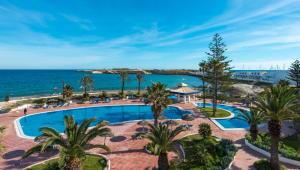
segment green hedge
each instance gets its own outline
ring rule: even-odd
[[[264,160],[259,160],[254,163],[253,165],[256,170],[272,170],[271,165],[271,163],[267,160],[266,160],[262,159]],[[280,166],[280,170],[286,170],[286,167],[282,165]]]
[[[246,136],[246,139],[252,144],[257,147],[267,151],[270,152],[271,139],[270,135],[260,133],[262,134],[259,134],[256,141],[253,141],[248,133]],[[279,143],[279,153],[284,157],[295,160],[300,161],[300,153],[299,153],[293,148],[287,145],[285,145],[281,140]]]

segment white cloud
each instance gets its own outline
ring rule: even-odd
[[[78,24],[80,28],[81,28],[88,31],[95,29],[95,27],[92,22],[93,21],[91,21],[87,19],[83,19],[79,17],[72,15],[65,14],[61,14],[63,17],[71,22]]]

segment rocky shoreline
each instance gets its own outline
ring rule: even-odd
[[[135,74],[138,72],[142,72],[145,74],[154,74],[171,75],[184,75],[195,76],[199,75],[199,72],[197,70],[185,69],[143,69],[127,69],[123,68],[125,69],[104,69],[86,70],[79,70],[77,71],[93,74],[118,74],[123,71],[125,71],[129,73],[130,74]]]

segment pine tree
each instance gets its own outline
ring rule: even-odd
[[[299,60],[295,60],[291,65],[290,69],[289,67],[288,75],[288,79],[292,81],[296,82],[296,87],[299,88],[300,86],[300,64]]]
[[[213,102],[213,116],[215,116],[217,104],[218,94],[222,88],[223,86],[227,85],[230,81],[231,76],[230,72],[229,72],[231,68],[229,64],[232,61],[227,59],[229,58],[224,55],[227,49],[222,37],[218,34],[214,34],[212,41],[209,46],[209,48],[210,52],[207,52],[208,58],[207,64],[208,68],[207,73],[207,81],[212,85],[213,95],[212,104]]]

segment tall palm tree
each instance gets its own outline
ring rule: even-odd
[[[202,85],[201,89],[202,87],[202,94],[203,104],[203,108],[207,107],[205,106],[206,104],[206,92],[205,79],[206,73],[208,69],[207,66],[207,62],[204,60],[200,62],[199,65],[199,70],[202,74],[201,75]]]
[[[251,107],[249,112],[243,109],[240,109],[240,114],[238,116],[239,119],[241,119],[245,121],[250,125],[250,129],[249,129],[251,137],[254,141],[257,139],[258,131],[258,124],[262,123],[264,120],[264,114],[260,111],[256,109],[253,107]]]
[[[158,119],[161,115],[163,111],[168,105],[170,102],[168,98],[169,94],[166,89],[166,85],[163,84],[158,82],[159,83],[153,83],[152,86],[148,87],[147,88],[146,97],[147,95],[145,102],[147,104],[152,104],[151,107],[151,109],[153,113],[154,121],[154,125],[157,125],[158,123]]]
[[[63,99],[72,97],[73,93],[73,87],[71,85],[67,84],[63,86],[63,91],[62,96],[63,94]]]
[[[80,170],[82,166],[82,160],[85,156],[87,154],[85,150],[95,148],[101,148],[108,151],[110,150],[107,146],[99,144],[92,144],[89,142],[95,138],[95,137],[100,136],[107,136],[112,134],[110,129],[105,127],[108,124],[105,121],[99,122],[96,126],[89,130],[88,131],[88,127],[97,119],[93,118],[84,120],[80,125],[76,124],[73,116],[64,116],[65,128],[65,137],[58,132],[54,128],[44,127],[39,130],[43,133],[35,139],[45,139],[45,140],[27,151],[26,152],[23,157],[24,158],[36,152],[42,152],[46,150],[49,146],[58,145],[60,152],[60,162],[63,162],[62,168],[66,170]]]
[[[299,107],[299,101],[293,89],[287,86],[282,86],[278,85],[265,90],[262,94],[258,96],[254,102],[255,107],[264,114],[264,116],[268,121],[268,129],[271,136],[271,157],[270,161],[271,163],[272,169],[277,170],[280,168],[278,154],[278,147],[281,131],[281,121],[286,120],[292,119],[296,117],[296,111]]]
[[[138,95],[140,95],[141,85],[141,83],[144,79],[144,73],[141,71],[140,71],[136,73],[136,78],[138,82]]]
[[[121,80],[121,92],[122,97],[123,99],[124,95],[125,82],[128,78],[128,72],[126,71],[120,71],[119,73]]]
[[[185,128],[181,126],[177,126],[174,130],[171,130],[167,124],[164,124],[160,123],[160,124],[156,126],[149,123],[148,122],[149,132],[143,135],[146,139],[150,140],[154,147],[154,154],[159,156],[158,161],[158,169],[161,170],[167,170],[169,169],[169,165],[167,153],[170,151],[175,151],[175,153],[177,153],[176,148],[175,146],[178,141],[174,139],[177,135],[186,130],[185,129]]]
[[[92,89],[94,84],[94,82],[91,76],[84,76],[81,80],[80,82],[82,87],[84,91],[84,95],[83,93],[84,98],[87,98],[88,96],[88,95],[87,91]]]

